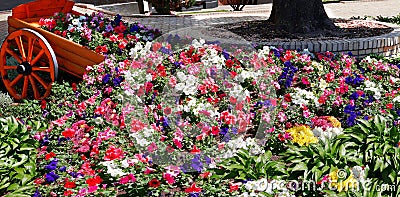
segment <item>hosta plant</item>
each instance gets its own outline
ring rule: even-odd
[[[8,118],[0,118],[0,194],[7,196],[30,196],[34,191],[33,179],[36,175],[36,149],[38,146],[37,142],[30,135],[30,133],[26,126],[19,123],[17,119],[10,117]],[[37,124],[38,129],[40,125]]]
[[[375,119],[369,121],[363,120],[359,120],[357,126],[346,129],[344,136],[342,136],[346,143],[355,143],[358,145],[346,150],[346,154],[353,154],[355,153],[361,157],[364,164],[370,168],[369,172],[367,174],[367,178],[371,179],[371,188],[365,188],[371,190],[369,193],[373,193],[376,195],[393,195],[398,196],[400,192],[399,188],[400,184],[400,151],[399,147],[400,137],[398,127],[394,126],[397,122],[393,123],[393,117],[385,117],[378,115],[373,118]],[[376,185],[383,185],[385,184],[392,186],[389,191],[376,191]]]

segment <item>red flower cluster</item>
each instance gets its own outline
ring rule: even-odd
[[[117,159],[123,159],[124,157],[124,153],[122,149],[123,148],[117,148],[113,145],[109,147],[106,151],[106,153],[104,157],[104,160],[109,161],[111,161]]]

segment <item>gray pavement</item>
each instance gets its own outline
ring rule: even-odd
[[[214,12],[220,10],[231,10],[230,6],[222,6],[212,9],[203,9],[202,12],[207,11],[208,13],[201,14],[199,13],[187,15],[171,16],[132,16],[128,17],[124,16],[124,19],[130,22],[139,22],[142,24],[157,28],[166,33],[167,32],[187,27],[196,26],[204,26],[216,24],[233,23],[243,21],[267,19],[270,14],[272,7],[272,3],[267,4],[255,5],[245,5],[243,12]],[[338,3],[324,4],[325,9],[330,18],[349,18],[353,16],[376,16],[380,15],[385,16],[394,16],[400,13],[400,0],[362,0],[358,1],[345,1]],[[8,15],[10,15],[10,11],[0,11],[0,42],[7,34],[6,20]],[[82,12],[92,12],[94,9],[84,9],[80,7],[73,8]]]

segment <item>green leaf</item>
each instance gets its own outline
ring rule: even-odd
[[[7,187],[7,191],[13,191],[19,188],[20,187],[18,183],[14,183],[12,184]]]
[[[307,164],[301,163],[296,164],[293,168],[292,171],[304,171],[308,169],[309,168],[305,165]]]

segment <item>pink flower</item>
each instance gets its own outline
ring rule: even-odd
[[[167,173],[163,173],[163,177],[166,181],[168,184],[174,184],[175,182],[174,178],[171,174]]]
[[[88,193],[93,193],[98,190],[99,187],[96,185],[92,186],[89,186],[88,189]]]
[[[284,112],[280,111],[278,114],[278,118],[279,122],[283,122],[286,121],[287,118]]]

